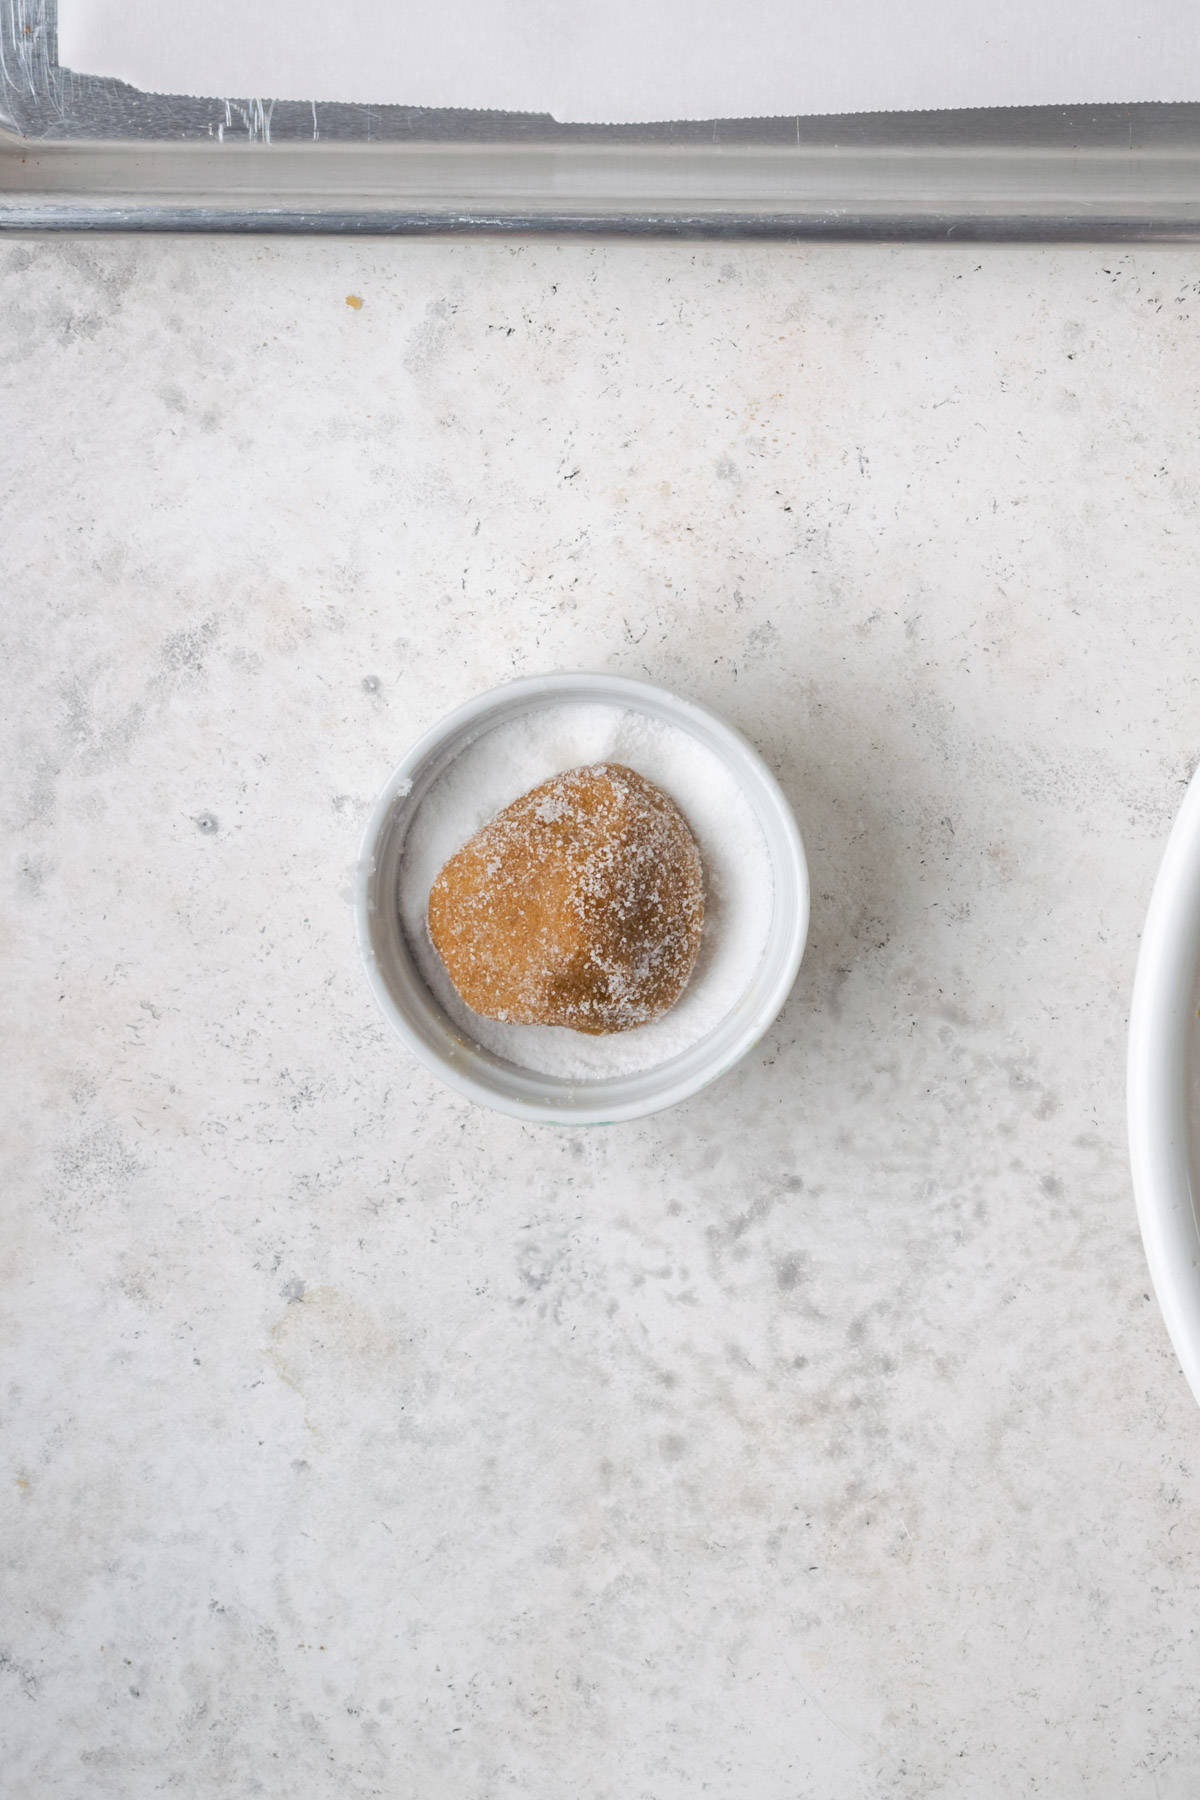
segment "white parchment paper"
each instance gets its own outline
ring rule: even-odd
[[[1200,99],[1200,9],[1195,0],[860,0],[609,0],[586,5],[540,0],[340,0],[59,0],[60,62],[77,72],[121,78],[144,90],[188,94],[549,112],[562,121],[633,121],[1040,104]]]

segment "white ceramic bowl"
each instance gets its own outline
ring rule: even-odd
[[[444,719],[410,749],[383,791],[366,828],[356,884],[356,915],[359,940],[371,985],[384,1012],[408,1047],[440,1078],[475,1101],[527,1120],[580,1124],[625,1121],[674,1105],[730,1069],[760,1038],[778,1014],[797,974],[807,934],[810,892],[803,844],[788,802],[757,752],[736,732],[706,709],[647,684],[607,674],[554,674],[518,681],[483,694]],[[426,792],[464,748],[486,731],[544,706],[586,702],[634,710],[689,733],[727,766],[756,815],[768,849],[774,883],[773,909],[763,956],[740,999],[709,1034],[688,1049],[645,1071],[602,1079],[568,1079],[531,1071],[499,1056],[466,1038],[435,999],[422,977],[401,926],[398,895],[405,836]]]
[[[1154,1286],[1172,1342],[1194,1394],[1200,1399],[1200,1045],[1200,1024],[1197,1017],[1197,978],[1200,973],[1200,775],[1193,778],[1167,844],[1150,903],[1139,956],[1130,1021],[1127,1094],[1132,1171],[1141,1232]]]

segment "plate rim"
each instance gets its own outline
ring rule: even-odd
[[[1200,1403],[1200,1236],[1189,1102],[1189,1062],[1196,1017],[1196,981],[1200,960],[1200,768],[1193,775],[1170,832],[1156,876],[1139,949],[1128,1031],[1127,1098],[1129,1147],[1137,1215],[1153,1286],[1173,1347],[1196,1400]]]

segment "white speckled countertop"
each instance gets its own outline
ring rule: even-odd
[[[1200,1789],[1200,1419],[1165,1340],[1136,1236],[1123,1132],[1123,1038],[1139,928],[1164,835],[1200,748],[1200,255],[1181,250],[64,240],[0,245],[5,956],[15,978],[5,1102],[0,1708],[7,1800],[267,1796],[269,1800],[1193,1800]],[[812,944],[792,1000],[758,1055],[693,1103],[638,1125],[579,1133],[521,1127],[443,1092],[385,1031],[358,966],[347,894],[363,815],[406,743],[450,707],[507,675],[583,665],[650,677],[713,704],[759,744],[795,802],[815,877]]]

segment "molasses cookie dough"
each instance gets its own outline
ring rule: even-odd
[[[704,917],[704,886],[699,850],[681,811],[660,787],[619,763],[599,763],[561,773],[519,797],[474,835],[441,869],[429,893],[429,934],[459,995],[475,1012],[489,1019],[521,1025],[558,1026],[593,1035],[626,1031],[661,1017],[683,994],[699,953]]]

